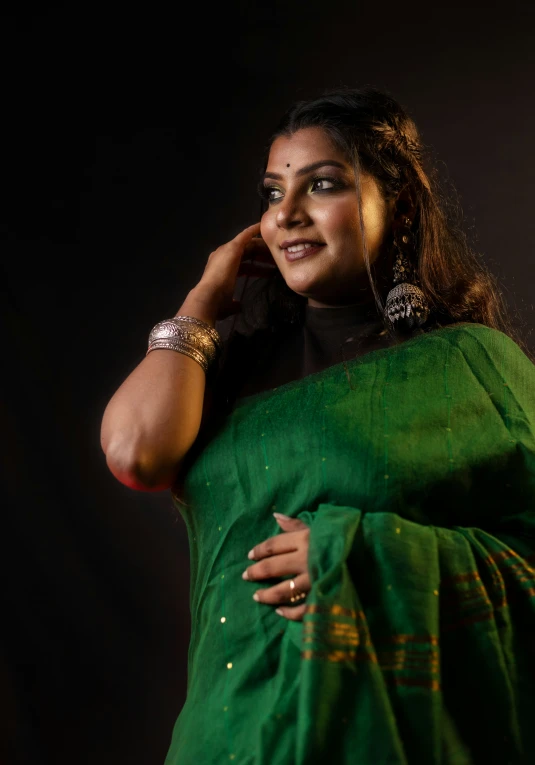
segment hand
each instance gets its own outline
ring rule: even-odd
[[[312,587],[308,571],[309,527],[302,521],[279,514],[273,513],[284,533],[267,539],[252,549],[247,557],[258,562],[248,567],[242,576],[246,580],[255,582],[265,579],[279,578],[289,575],[295,583],[295,589],[290,589],[290,579],[286,579],[282,582],[271,587],[257,590],[253,596],[260,603],[279,606],[275,611],[289,620],[301,621],[306,610],[306,604],[301,599],[297,605],[280,605],[289,604],[293,593],[308,593]]]
[[[224,318],[238,312],[240,308],[239,302],[233,299],[237,279],[239,275],[256,276],[264,276],[276,267],[268,247],[260,236],[260,223],[256,223],[243,230],[228,242],[222,245],[210,254],[200,281],[189,294],[188,299],[190,303],[194,302],[201,306],[204,314],[209,316],[213,321]]]

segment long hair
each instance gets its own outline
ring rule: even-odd
[[[265,172],[271,144],[280,136],[290,136],[302,128],[321,127],[353,166],[359,205],[364,258],[379,317],[384,321],[384,330],[395,335],[390,323],[384,317],[384,302],[389,285],[379,284],[369,260],[360,199],[360,178],[363,173],[371,175],[377,182],[386,200],[396,199],[403,189],[409,190],[415,211],[412,230],[415,249],[411,259],[420,286],[432,311],[423,331],[458,322],[480,323],[508,334],[532,359],[531,353],[514,328],[497,280],[470,245],[463,224],[462,211],[453,185],[445,193],[429,148],[424,145],[414,121],[400,104],[387,93],[370,86],[355,89],[343,88],[329,91],[317,98],[297,102],[288,109],[267,142],[261,176]],[[189,456],[195,453],[215,432],[232,403],[240,386],[259,354],[269,356],[277,344],[278,332],[303,320],[307,300],[289,289],[279,272],[243,285],[241,325],[252,340],[242,341],[243,335],[235,330],[237,317],[233,316],[227,331],[226,352],[216,376],[213,411],[215,415]],[[404,333],[396,339],[402,343],[412,333]]]
[[[480,323],[506,333],[526,350],[524,344],[514,328],[497,280],[470,245],[463,224],[462,210],[453,186],[445,193],[429,148],[424,145],[414,121],[401,104],[387,93],[371,86],[359,88],[341,88],[329,91],[315,99],[298,101],[285,113],[266,145],[262,175],[266,168],[270,148],[277,137],[292,135],[302,128],[321,127],[353,165],[360,210],[360,177],[363,172],[375,178],[386,200],[396,198],[403,189],[408,189],[416,210],[412,230],[415,248],[412,257],[418,284],[427,298],[431,311],[425,330],[458,322]],[[298,321],[303,316],[306,299],[289,290],[278,272],[271,279],[250,287],[243,295],[245,320],[252,326],[268,325],[273,329],[286,323]],[[378,284],[369,262],[362,212],[360,218],[365,263],[379,314],[383,318],[387,287]],[[392,334],[391,324],[385,319],[385,328]]]

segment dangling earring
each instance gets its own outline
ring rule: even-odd
[[[413,237],[410,230],[411,220],[406,217],[402,220],[404,225],[394,236],[395,257],[393,282],[395,286],[388,292],[385,309],[385,317],[395,328],[404,327],[411,329],[416,326],[421,326],[427,321],[429,314],[429,307],[426,297],[419,287],[411,283],[415,278],[414,269],[411,263],[408,253],[411,249]]]

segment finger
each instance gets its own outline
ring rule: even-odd
[[[271,587],[257,590],[252,597],[258,602],[269,605],[275,605],[284,604],[289,605],[293,603],[300,604],[311,588],[311,583],[308,574],[304,573],[293,577]],[[291,582],[295,583],[295,588],[291,587]]]
[[[234,237],[232,241],[241,244],[249,240],[253,237],[260,233],[260,221],[247,227],[241,231]]]
[[[309,526],[298,518],[294,518],[278,513],[273,513],[274,516],[277,522],[284,530],[290,530],[294,531],[299,530],[309,529]]]
[[[307,609],[307,604],[301,604],[301,605],[290,607],[280,607],[275,610],[281,616],[289,620],[294,621],[302,621]]]
[[[248,249],[255,250],[253,249],[264,250],[270,250],[265,240],[259,235],[253,235],[247,240],[244,246]]]
[[[239,267],[242,260],[252,257],[253,253],[266,252],[267,246],[263,240],[259,238],[255,238],[255,235],[259,233],[260,227],[260,222],[243,230],[233,239],[221,248],[232,255],[232,261]]]
[[[251,257],[260,258],[264,257],[267,259],[273,259],[271,252],[265,241],[261,238],[253,237],[244,244],[244,258]]]
[[[249,560],[260,560],[267,557],[295,551],[298,549],[300,540],[298,536],[288,533],[286,534],[278,534],[267,539],[257,545],[250,550],[247,556]]]
[[[260,244],[260,240],[254,240],[254,239],[244,244],[243,249],[241,263],[252,263],[275,267],[276,264],[271,252],[264,243]]]
[[[258,563],[248,567],[242,574],[242,579],[253,582],[268,579],[272,579],[297,573],[302,573],[307,570],[306,561],[306,556],[298,551],[285,554],[280,554],[266,558]]]

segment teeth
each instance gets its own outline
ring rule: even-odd
[[[309,248],[315,246],[313,243],[301,243],[287,248],[287,252],[293,253]]]

